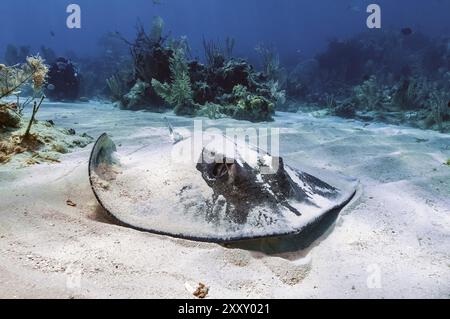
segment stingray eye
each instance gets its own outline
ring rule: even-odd
[[[212,171],[212,174],[214,178],[218,179],[223,177],[227,175],[228,173],[228,165],[225,163],[216,163]]]

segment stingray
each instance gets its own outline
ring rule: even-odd
[[[107,134],[101,135],[93,147],[89,165],[89,173],[92,189],[101,206],[121,225],[148,232],[180,238],[207,242],[226,243],[288,235],[299,234],[318,222],[328,214],[346,206],[355,194],[359,182],[355,179],[323,171],[308,172],[245,142],[240,142],[219,134],[204,134],[200,147],[195,147],[194,138],[174,139],[174,130],[170,127],[170,136],[153,136],[146,147],[134,148],[118,147]]]

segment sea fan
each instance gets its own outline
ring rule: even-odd
[[[33,84],[33,88],[35,92],[40,92],[42,89],[45,83],[49,69],[48,68],[46,64],[45,66],[45,61],[38,55],[34,56],[31,56],[27,58],[27,66],[29,67],[32,79]]]
[[[31,56],[27,58],[27,64],[11,66],[0,65],[0,99],[10,95],[16,94],[21,87],[30,82],[32,83],[35,92],[40,92],[45,84],[48,72],[48,67],[46,66],[44,60],[38,55],[36,56]]]

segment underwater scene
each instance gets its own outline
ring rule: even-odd
[[[450,18],[450,0],[89,0],[2,0],[0,28],[0,299],[9,299],[321,299],[448,299],[450,295]],[[186,305],[177,314],[210,315],[211,309]],[[245,313],[270,313],[268,307],[243,307]]]

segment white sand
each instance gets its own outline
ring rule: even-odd
[[[87,167],[90,147],[63,156],[61,164],[45,164],[19,169],[14,162],[0,167],[0,297],[109,298],[192,298],[185,288],[186,281],[202,282],[210,286],[209,298],[314,298],[318,297],[361,298],[450,298],[450,167],[442,164],[450,157],[450,136],[433,132],[376,124],[366,125],[362,123],[331,118],[317,119],[307,115],[294,115],[282,113],[271,126],[282,128],[281,146],[284,157],[291,161],[352,175],[361,179],[361,188],[357,197],[341,214],[335,225],[309,249],[276,256],[239,249],[228,249],[218,245],[179,240],[136,231],[107,223],[89,186]],[[106,130],[118,144],[128,145],[145,144],[146,139],[164,132],[162,115],[148,113],[120,111],[106,105],[69,105],[47,104],[42,107],[39,119],[53,119],[57,125],[74,128],[80,133],[86,132],[95,138]],[[218,127],[250,125],[244,122],[222,120],[217,122]],[[191,119],[173,117],[174,127],[193,125]],[[78,205],[74,208],[66,204],[68,198]]]

